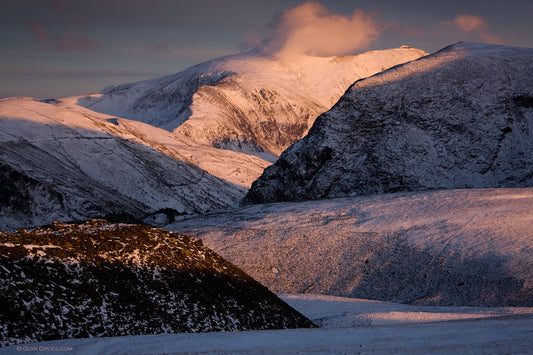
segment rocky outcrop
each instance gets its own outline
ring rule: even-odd
[[[32,230],[20,230],[16,232],[0,232],[0,277],[2,281],[0,297],[0,346],[12,344],[59,339],[187,332],[224,331],[313,327],[312,323],[242,271],[202,245],[200,240],[162,230],[138,225],[112,224],[99,220],[93,220],[81,225],[56,223]]]
[[[304,200],[346,196],[440,189],[483,187],[516,187],[533,185],[533,78],[533,49],[477,44],[460,43],[446,48],[434,54],[356,82],[331,110],[319,117],[306,137],[289,148],[253,185],[245,199],[245,203]]]

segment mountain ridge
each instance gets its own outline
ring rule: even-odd
[[[110,216],[129,216],[127,221],[138,221],[148,216],[150,223],[157,223],[172,215],[184,213],[200,213],[233,205],[242,199],[251,185],[274,160],[284,147],[303,136],[317,114],[327,109],[351,82],[350,78],[369,74],[391,65],[423,55],[423,51],[409,47],[362,54],[356,57],[337,57],[327,58],[303,57],[297,62],[283,63],[273,58],[249,54],[241,54],[215,59],[166,77],[106,88],[103,94],[44,100],[20,97],[0,99],[0,143],[3,148],[0,159],[7,172],[1,176],[6,187],[2,192],[0,226],[9,229],[41,225],[58,219],[63,222]],[[22,184],[13,182],[12,176],[24,176]],[[18,207],[14,208],[11,194],[15,191]],[[170,212],[165,217],[160,210]]]
[[[284,62],[275,58],[251,53],[247,53],[218,58],[195,66],[173,75],[109,88],[99,95],[82,96],[77,98],[79,104],[96,111],[145,122],[169,130],[181,133],[198,142],[218,147],[256,155],[272,162],[285,148],[305,134],[317,116],[331,107],[353,81],[359,78],[373,74],[389,67],[428,54],[420,50],[404,46],[400,48],[363,53],[356,56],[336,57],[316,57],[302,56],[295,61]]]
[[[2,147],[0,162],[6,168],[1,176],[2,186],[0,225],[3,230],[40,225],[56,220],[67,222],[111,215],[130,215],[135,221],[159,210],[169,208],[178,213],[196,213],[232,205],[241,199],[252,179],[260,174],[266,163],[255,157],[196,144],[186,138],[141,123],[101,114],[61,101],[46,103],[30,98],[0,99],[0,143]]]
[[[252,186],[243,203],[255,203],[315,199],[356,195],[368,195],[392,192],[474,187],[510,187],[531,186],[533,182],[532,160],[533,146],[533,114],[528,99],[533,96],[532,67],[533,49],[480,44],[458,43],[433,54],[395,67],[384,72],[355,82],[333,108],[319,117],[307,136],[287,149],[276,163],[267,169]]]

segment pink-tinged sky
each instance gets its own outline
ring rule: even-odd
[[[97,92],[108,85],[136,81],[177,72],[200,62],[254,48],[266,54],[287,57],[301,54],[325,56],[355,54],[369,50],[391,48],[406,44],[432,52],[452,43],[463,41],[484,42],[533,48],[533,0],[484,1],[454,0],[439,2],[423,0],[328,0],[321,3],[287,0],[57,0],[1,0],[0,5],[0,97],[21,95],[42,98],[63,97]]]

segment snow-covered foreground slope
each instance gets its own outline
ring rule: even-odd
[[[18,347],[0,348],[0,354],[10,354],[20,351],[25,353],[76,354],[92,355],[117,354],[189,354],[193,353],[270,354],[447,354],[455,353],[470,354],[529,354],[533,345],[533,310],[529,308],[474,309],[462,307],[415,307],[382,302],[300,295],[282,295],[283,299],[310,318],[316,315],[326,318],[340,318],[339,315],[359,317],[377,315],[363,324],[346,323],[338,324],[324,324],[325,328],[313,329],[231,332],[200,334],[174,334],[93,339],[66,340],[29,344]],[[388,314],[395,319],[390,322],[370,322],[377,319],[379,312]],[[413,312],[419,314],[415,318]]]
[[[168,229],[199,237],[210,247],[234,263],[275,292],[302,292],[353,297],[423,305],[492,306],[512,305],[533,306],[533,188],[512,189],[471,189],[416,193],[391,194],[379,196],[335,199],[309,202],[264,204],[191,218],[184,217],[182,221],[169,225]]]
[[[1,173],[0,230],[49,223],[54,220],[81,220],[113,214],[125,214],[139,218],[160,209],[168,208],[181,213],[202,212],[232,205],[241,199],[250,185],[270,163],[253,156],[198,144],[185,137],[142,123],[97,113],[76,105],[61,101],[42,102],[27,98],[0,99],[0,157]]]
[[[409,305],[387,302],[333,296],[306,294],[279,294],[280,298],[296,309],[322,328],[342,328],[366,326],[377,326],[401,324],[427,323],[479,319],[510,318],[533,317],[533,307],[464,307],[442,306],[423,306]]]
[[[303,56],[288,62],[254,53],[245,53],[220,58],[197,65],[174,75],[108,88],[101,94],[78,97],[77,103],[93,110],[143,122],[188,136],[195,141],[219,147],[252,154],[274,161],[284,149],[305,135],[317,116],[331,107],[355,80],[369,76],[398,64],[416,59],[428,53],[409,47],[369,52],[355,56],[337,57],[313,57]]]
[[[265,171],[246,197],[246,201],[254,203],[303,200],[407,191],[478,187],[516,187],[533,186],[533,49],[481,44],[459,43],[430,55],[356,82],[331,110],[319,117],[307,136],[285,151],[277,162]]]

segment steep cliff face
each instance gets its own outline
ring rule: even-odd
[[[252,53],[240,54],[216,59],[193,67],[174,75],[131,84],[125,84],[106,89],[102,94],[80,97],[77,103],[95,111],[141,121],[168,130],[181,133],[195,141],[226,149],[253,154],[272,162],[287,147],[305,135],[317,116],[331,107],[355,80],[366,77],[398,64],[419,58],[427,53],[407,46],[402,48],[369,52],[357,56],[339,57],[301,57],[293,61],[285,62]]]
[[[533,65],[533,49],[517,48],[491,45],[459,43],[446,48],[432,55],[391,69],[383,73],[356,82],[330,111],[320,116],[306,137],[289,148],[254,184],[245,199],[246,203],[313,199],[357,195],[366,195],[402,191],[479,187],[516,187],[533,185]]]
[[[2,281],[2,292],[0,296],[0,346],[43,340],[184,332],[195,332],[313,327],[312,323],[242,271],[202,245],[201,241],[184,235],[137,225],[113,224],[100,220],[93,220],[81,225],[55,223],[46,227],[9,233],[0,231],[0,274]]]

